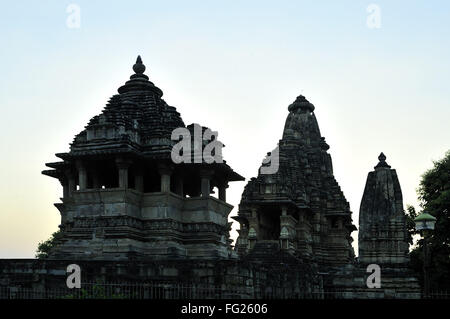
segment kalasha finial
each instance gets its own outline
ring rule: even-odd
[[[136,61],[137,62],[133,65],[133,69],[136,74],[143,74],[146,68],[144,64],[143,65],[142,60],[139,54]]]
[[[379,163],[374,167],[375,169],[385,167],[383,168],[388,168],[392,167],[390,166],[386,163],[386,157],[384,153],[382,151],[378,157]]]

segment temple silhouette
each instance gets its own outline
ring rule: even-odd
[[[245,180],[224,161],[210,163],[203,158],[175,164],[171,157],[172,148],[179,141],[172,138],[173,130],[184,127],[194,136],[197,128],[203,133],[210,128],[197,124],[185,125],[179,113],[162,99],[163,92],[148,79],[142,59],[138,56],[130,78],[109,101],[101,114],[93,117],[71,143],[69,152],[55,154],[61,161],[45,164],[50,168],[42,173],[58,180],[63,188],[61,202],[55,204],[61,215],[60,232],[48,258],[41,260],[0,260],[0,268],[6,278],[0,285],[11,287],[58,287],[65,284],[65,273],[61,273],[69,263],[79,264],[87,281],[101,278],[106,281],[186,283],[219,287],[225,295],[237,298],[325,298],[327,294],[339,291],[344,298],[416,298],[421,295],[418,281],[409,268],[406,222],[400,185],[396,172],[386,162],[386,156],[381,152],[373,172],[369,172],[359,213],[359,257],[355,257],[351,234],[356,230],[349,205],[333,174],[333,167],[328,145],[320,132],[314,105],[300,94],[289,107],[282,137],[259,170],[258,176],[251,178],[245,187],[235,220],[240,224],[239,235],[234,246],[229,234],[231,226],[228,218],[233,206],[226,202],[226,190],[232,182]],[[381,270],[381,288],[369,288],[367,266],[377,264]],[[203,152],[215,138],[210,136],[199,144],[193,139],[192,144]],[[277,168],[269,174],[265,168],[275,163]],[[226,295],[231,290],[240,292]]]

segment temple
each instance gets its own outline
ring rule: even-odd
[[[221,143],[209,128],[196,124],[185,125],[179,113],[162,99],[163,92],[148,79],[142,59],[138,56],[130,78],[109,101],[101,114],[94,116],[72,142],[69,152],[55,154],[61,161],[46,164],[50,169],[41,172],[58,180],[63,188],[61,202],[55,204],[61,215],[60,232],[47,258],[35,260],[0,260],[0,292],[4,287],[8,293],[30,288],[66,290],[66,266],[75,263],[83,269],[83,282],[104,282],[121,281],[139,284],[153,282],[165,297],[174,292],[181,298],[204,297],[197,288],[199,284],[209,293],[208,298],[391,298],[419,298],[420,290],[415,274],[408,268],[408,238],[400,184],[396,171],[389,166],[383,153],[379,157],[379,162],[368,176],[360,208],[359,223],[359,257],[355,256],[351,234],[356,230],[349,204],[334,176],[329,146],[320,132],[313,105],[302,94],[289,106],[282,137],[273,151],[268,153],[256,176],[250,179],[244,189],[236,216],[231,217],[240,224],[235,245],[230,237],[231,223],[228,218],[233,206],[226,202],[226,190],[230,182],[245,180],[222,159]],[[374,265],[381,269],[376,287],[369,285],[369,268]],[[180,283],[191,288],[187,291],[180,288]]]
[[[264,173],[269,162],[262,165],[256,178],[252,178],[245,188],[239,207],[238,216],[234,218],[240,223],[239,237],[237,241],[236,248],[240,255],[244,256],[260,245],[268,242],[311,264],[317,265],[319,269],[347,264],[354,259],[351,232],[357,229],[353,224],[349,204],[334,177],[331,157],[328,152],[329,146],[321,135],[314,111],[315,107],[301,94],[288,108],[289,113],[287,117],[282,137],[275,151],[268,154],[272,162],[277,164],[278,168],[273,174]]]
[[[63,161],[45,164],[52,170],[46,170],[42,173],[58,179],[63,187],[62,203],[55,204],[61,213],[60,242],[51,253],[51,258],[102,259],[157,258],[229,258],[233,253],[230,244],[228,215],[233,207],[225,201],[228,182],[243,180],[242,176],[236,173],[223,161],[207,164],[203,158],[176,164],[172,161],[171,151],[176,141],[171,139],[173,130],[185,127],[179,113],[162,99],[163,92],[150,81],[144,73],[145,67],[139,55],[133,67],[134,73],[110,100],[101,114],[92,118],[84,129],[76,135],[69,152],[56,154]],[[207,129],[196,124],[186,126],[193,137],[196,126],[203,132]],[[204,141],[202,134],[202,150],[214,137]]]
[[[392,264],[407,264],[409,260],[408,255],[408,242],[406,226],[406,218],[403,207],[402,193],[396,171],[389,166],[386,162],[386,157],[382,152],[378,157],[379,163],[374,167],[375,171],[369,172],[360,208],[359,219],[360,230],[359,235],[359,253],[358,258],[361,263]]]
[[[328,152],[329,146],[321,135],[314,111],[316,107],[301,95],[288,107],[288,113],[282,137],[274,151],[268,153],[256,178],[252,178],[245,187],[239,207],[238,216],[232,217],[240,223],[239,235],[235,248],[242,259],[246,260],[272,262],[283,260],[283,263],[310,264],[310,273],[321,275],[321,287],[325,293],[338,290],[348,298],[417,298],[420,290],[417,279],[408,266],[408,241],[406,227],[406,217],[403,209],[402,194],[396,172],[385,162],[386,158],[382,152],[374,172],[369,173],[361,205],[359,220],[359,258],[354,256],[351,233],[357,229],[353,224],[349,205],[334,176],[331,157]],[[367,268],[374,264],[380,267],[380,286],[376,289],[370,288],[367,283],[368,277]],[[280,251],[290,255],[292,259],[280,258]]]
[[[420,294],[420,288],[416,274],[409,268],[408,247],[408,236],[406,226],[406,217],[403,207],[402,193],[396,171],[386,163],[386,157],[382,152],[378,158],[379,162],[368,175],[360,207],[359,218],[359,232],[358,240],[359,254],[357,260],[353,263],[337,269],[328,284],[336,289],[355,294],[355,292],[375,299],[381,292],[384,298],[418,298]],[[367,270],[376,265],[380,270],[379,288],[373,289],[367,289],[368,274]]]

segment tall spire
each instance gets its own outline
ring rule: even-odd
[[[396,170],[391,168],[386,162],[386,156],[382,153],[378,156],[379,162],[373,171],[368,174],[360,207],[359,218],[359,233],[358,237],[359,247],[359,260],[363,263],[385,263],[389,264],[406,263],[408,260],[408,249],[406,223],[406,217],[403,208],[403,202],[401,189]]]

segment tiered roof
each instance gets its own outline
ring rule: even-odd
[[[145,154],[165,153],[170,152],[173,143],[170,139],[172,130],[179,127],[186,127],[175,107],[168,105],[162,98],[163,92],[150,81],[144,73],[145,67],[139,55],[133,68],[135,72],[125,84],[118,89],[119,94],[114,95],[109,101],[101,114],[93,117],[83,131],[78,134],[71,145],[70,154],[74,156],[95,153],[127,151]]]
[[[94,116],[80,133],[75,136],[68,153],[58,153],[57,156],[66,162],[50,163],[46,166],[57,169],[67,165],[67,161],[72,161],[81,157],[91,157],[108,156],[116,154],[132,155],[136,157],[170,161],[172,147],[177,141],[170,140],[173,129],[186,127],[176,108],[167,104],[162,98],[163,92],[149,80],[148,76],[143,74],[146,68],[139,55],[133,67],[134,73],[126,83],[118,89],[118,94],[111,97],[101,114]],[[215,167],[225,171],[230,180],[243,180],[243,177],[236,173],[224,162],[219,165],[213,163]],[[54,177],[60,176],[60,171],[47,170],[42,173]]]

